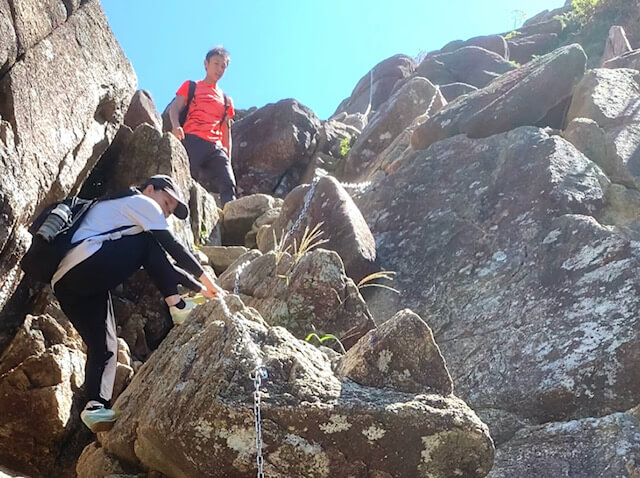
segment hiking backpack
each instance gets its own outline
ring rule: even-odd
[[[70,197],[47,206],[35,219],[28,229],[32,236],[32,242],[28,250],[21,260],[21,267],[26,275],[38,281],[46,283],[50,282],[64,256],[75,246],[79,243],[72,243],[73,236],[81,224],[86,213],[98,202],[127,197],[141,193],[135,187],[95,199],[85,199],[75,196]],[[69,209],[70,213],[66,221],[52,236],[48,241],[39,232],[42,225],[49,219],[53,212],[61,203]],[[98,236],[129,228],[129,224],[115,229],[98,234]]]
[[[41,282],[50,282],[61,260],[73,246],[71,239],[81,223],[81,220],[88,211],[97,201],[96,199],[90,200],[80,198],[74,196],[50,205],[37,216],[28,230],[32,236],[32,242],[28,250],[21,260],[21,267],[27,276]],[[70,211],[70,215],[59,231],[48,241],[38,233],[39,229],[51,215],[53,210],[61,204],[67,206]]]
[[[190,106],[195,94],[196,82],[192,81],[189,81],[189,87],[188,91],[187,102],[185,106],[181,111],[179,115],[179,122],[180,126],[184,126]],[[169,132],[173,130],[171,123],[169,112],[171,105],[175,99],[175,97],[167,106],[161,114],[163,132]],[[222,125],[227,116],[227,112],[229,105],[229,100],[227,95],[223,92],[224,100],[224,112],[222,118],[219,123],[220,127]]]

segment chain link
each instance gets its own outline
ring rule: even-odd
[[[257,467],[257,478],[264,478],[264,471],[263,469],[264,461],[262,453],[263,447],[263,443],[261,421],[261,394],[260,389],[262,382],[262,380],[268,378],[268,374],[266,368],[262,366],[258,366],[251,375],[254,382],[254,419],[256,434],[256,443],[257,455],[256,459]]]
[[[439,85],[435,85],[435,91],[432,99],[425,113],[427,115],[429,115],[430,111],[434,104],[436,100],[440,93],[440,87]]]
[[[4,307],[9,298],[11,289],[14,284],[19,273],[20,268],[20,264],[18,262],[9,272],[6,277],[0,289],[0,310]]]
[[[262,365],[262,359],[258,348],[251,338],[248,330],[242,320],[248,320],[238,311],[235,323],[240,330],[245,342],[249,356],[252,358],[256,366],[248,376],[254,383],[253,401],[254,421],[256,433],[256,444],[257,454],[256,461],[258,473],[257,478],[264,478],[264,473],[263,469],[264,461],[262,453],[263,443],[261,421],[261,401],[260,388],[262,384],[262,380],[268,378],[267,368]],[[230,310],[223,296],[219,295],[218,299],[224,314],[226,315],[228,319],[233,320],[234,315]]]
[[[246,261],[241,264],[240,264],[236,270],[234,285],[234,289],[233,291],[234,295],[239,295],[240,276],[242,273],[244,269],[249,263],[251,261]]]
[[[305,196],[303,206],[296,220],[291,227],[287,232],[282,242],[283,246],[288,241],[295,232],[300,225],[310,206],[311,201],[318,183],[322,176],[316,175],[312,182],[309,190]]]

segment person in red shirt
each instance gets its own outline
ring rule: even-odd
[[[223,205],[236,198],[236,182],[230,159],[232,144],[230,128],[234,112],[233,103],[217,84],[224,74],[230,59],[229,52],[219,45],[207,52],[204,63],[206,75],[203,80],[196,82],[195,92],[188,109],[184,126],[180,126],[179,117],[187,102],[190,81],[185,81],[176,92],[176,96],[169,108],[169,116],[173,135],[182,141],[189,156],[191,174],[197,181],[208,177],[217,188]]]

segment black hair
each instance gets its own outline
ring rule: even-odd
[[[227,64],[230,60],[230,56],[228,51],[222,46],[218,46],[214,47],[208,51],[205,57],[205,61],[208,61],[211,57],[216,56],[220,56],[222,57],[226,60]]]
[[[151,177],[144,182],[144,183],[139,186],[135,187],[140,191],[143,191],[148,185],[152,185],[154,190],[157,190],[162,189],[162,186],[155,184],[151,181]]]

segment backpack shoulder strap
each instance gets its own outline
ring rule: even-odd
[[[189,81],[189,85],[187,101],[187,102],[185,107],[187,112],[193,99],[195,95],[196,83],[195,81]]]
[[[227,116],[228,109],[229,105],[229,99],[226,93],[223,92],[224,100],[224,110],[223,115],[220,121],[219,126],[221,127]]]

